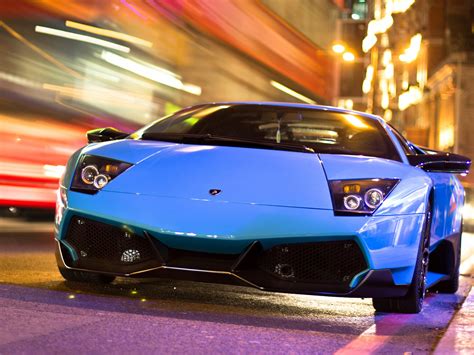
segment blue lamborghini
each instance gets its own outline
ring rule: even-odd
[[[464,189],[454,174],[468,174],[471,161],[465,157],[415,146],[379,117],[364,113],[329,107],[301,104],[232,102],[204,104],[187,108],[158,120],[131,134],[109,128],[88,131],[89,144],[73,154],[68,163],[58,191],[55,236],[59,271],[67,281],[109,283],[117,277],[154,277],[251,286],[262,290],[291,293],[372,298],[376,311],[414,313],[420,312],[427,288],[450,293],[456,292],[458,285]]]

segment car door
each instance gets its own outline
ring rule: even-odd
[[[453,174],[445,173],[441,173],[427,172],[433,183],[432,219],[431,228],[431,237],[430,244],[432,245],[449,236],[459,232],[461,224],[461,207],[464,201],[463,189],[458,179]],[[408,141],[396,130],[392,127],[390,127],[397,140],[402,147],[406,155],[429,154],[430,151],[424,150]]]

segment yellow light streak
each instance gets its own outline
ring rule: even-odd
[[[105,29],[72,21],[68,20],[65,23],[67,27],[73,28],[87,32],[92,33],[106,37],[112,38],[139,45],[150,48],[153,46],[153,43],[149,41],[133,36],[123,33],[115,31]]]
[[[316,101],[313,100],[293,90],[278,82],[271,80],[270,83],[272,86],[281,91],[304,102],[311,104],[316,104]]]
[[[82,79],[82,75],[79,73],[71,69],[55,58],[51,55],[28,40],[13,29],[4,22],[0,20],[0,27],[3,27],[8,33],[21,42],[27,46],[38,54],[51,63],[69,74],[75,78]]]
[[[65,170],[65,166],[63,165],[55,165],[57,166],[51,165],[46,164],[44,165],[43,166],[43,172],[45,176],[50,177],[60,178],[61,177]]]
[[[180,80],[178,75],[165,69],[154,66],[150,64],[129,59],[108,51],[103,51],[100,58],[111,64],[158,83],[180,90],[184,91],[197,96],[201,95],[202,90],[199,86],[188,83],[184,83]]]
[[[129,53],[130,52],[130,48],[112,42],[89,36],[61,30],[56,29],[42,26],[35,26],[35,31],[39,33],[60,37],[92,44],[101,46],[107,48],[117,50],[122,52]]]

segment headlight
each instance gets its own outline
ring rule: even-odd
[[[99,157],[95,156],[85,155],[82,158],[76,169],[71,188],[71,190],[94,194],[95,193],[107,185],[110,181],[129,168],[132,164],[115,160],[113,159]]]
[[[334,211],[339,214],[372,214],[383,202],[399,181],[398,179],[365,179],[363,180],[334,180],[329,182],[331,192],[333,201]]]
[[[84,183],[88,185],[92,185],[94,182],[96,176],[99,175],[99,171],[95,165],[89,165],[81,169],[81,178]]]

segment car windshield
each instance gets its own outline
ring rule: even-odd
[[[392,142],[380,123],[375,120],[354,114],[314,109],[257,105],[204,105],[183,110],[169,116],[162,118],[143,128],[131,136],[136,139],[147,139],[188,143],[220,145],[251,145],[286,150],[296,150],[294,148],[318,153],[363,155],[379,157],[396,160],[400,159]]]

